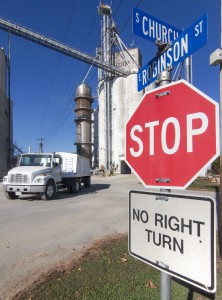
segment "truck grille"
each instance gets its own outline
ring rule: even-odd
[[[8,182],[11,183],[21,184],[25,184],[29,183],[29,178],[27,174],[22,174],[16,173],[18,174],[13,174],[9,175]]]

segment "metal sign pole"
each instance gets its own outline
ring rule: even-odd
[[[161,300],[171,300],[171,275],[168,274],[162,271],[161,272]],[[171,72],[168,70],[163,71],[165,72],[160,73],[158,78],[159,84],[159,86],[161,86],[169,84],[171,81]],[[168,190],[160,189],[161,192],[170,192],[172,191]]]
[[[171,277],[170,275],[166,273],[161,271],[161,300],[170,300],[171,298]]]

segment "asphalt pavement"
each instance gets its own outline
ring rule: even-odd
[[[47,271],[73,258],[86,246],[92,242],[100,238],[111,234],[128,232],[128,203],[130,190],[146,190],[134,175],[116,175],[108,177],[92,176],[92,184],[90,188],[82,188],[78,194],[69,194],[65,191],[57,193],[55,199],[50,201],[44,201],[36,196],[23,197],[16,200],[10,200],[6,199],[0,183],[0,300],[9,299],[28,284],[40,278]],[[206,193],[209,195],[214,197],[214,193]],[[193,191],[187,193],[196,194]]]

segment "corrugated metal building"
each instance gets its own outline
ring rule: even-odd
[[[8,88],[7,79],[7,58],[2,47],[0,50],[0,178],[7,174],[7,170],[11,167],[12,151],[12,137],[13,133],[12,126],[12,101],[9,100],[7,96],[7,86]]]

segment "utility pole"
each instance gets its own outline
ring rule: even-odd
[[[221,32],[220,39],[220,48],[216,49],[210,56],[210,64],[211,66],[215,66],[220,65],[220,118],[220,132],[222,132],[222,0],[220,2],[220,9],[221,13],[220,20],[220,34]],[[219,248],[220,256],[222,259],[222,227],[221,229],[222,223],[222,139],[220,135],[220,178],[219,199],[219,206],[218,227],[218,236]]]
[[[40,153],[43,153],[43,141],[46,139],[40,138],[38,139],[36,139],[40,141],[39,144]]]

